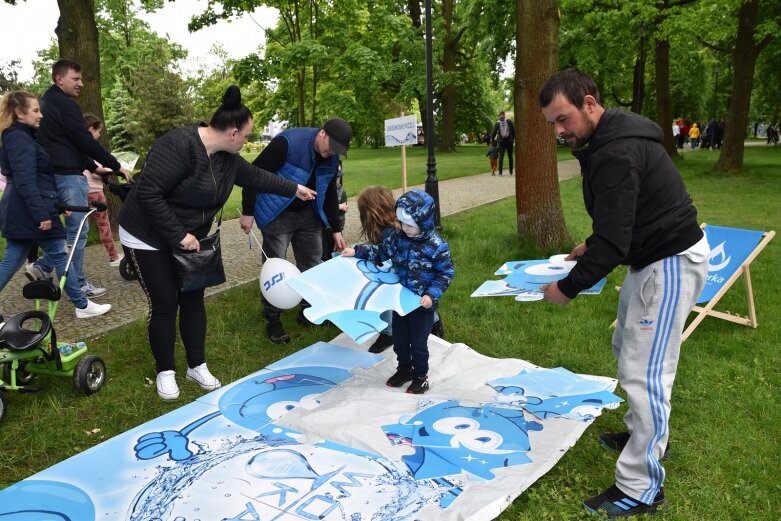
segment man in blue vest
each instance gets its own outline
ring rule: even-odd
[[[316,191],[317,195],[314,201],[306,201],[244,189],[242,195],[242,215],[239,225],[248,234],[254,220],[262,231],[264,255],[273,258],[286,258],[288,247],[292,245],[297,267],[302,272],[320,263],[322,255],[322,228],[330,229],[334,237],[335,251],[341,251],[345,246],[339,216],[337,191],[335,182],[340,155],[346,155],[352,135],[352,129],[344,119],[334,118],[325,122],[321,128],[295,128],[289,129],[276,136],[253,162],[255,166],[292,180]],[[273,343],[287,343],[291,340],[281,323],[282,310],[272,305],[261,295],[264,316],[267,322],[267,336]],[[309,324],[302,312],[308,304],[304,302],[300,311],[299,323]]]

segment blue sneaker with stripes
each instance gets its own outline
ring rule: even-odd
[[[592,514],[608,519],[624,518],[638,515],[659,513],[667,508],[668,504],[664,497],[663,489],[660,489],[656,496],[651,504],[645,504],[628,496],[620,490],[617,486],[613,485],[601,494],[590,498],[583,502],[583,506]]]

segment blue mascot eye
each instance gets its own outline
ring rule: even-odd
[[[493,439],[490,437],[479,437],[474,440],[483,443],[487,443],[491,441]]]
[[[455,429],[460,430],[470,429],[472,426],[468,424],[460,424],[455,426]]]

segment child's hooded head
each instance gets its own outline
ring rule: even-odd
[[[401,223],[405,233],[410,237],[416,236],[421,234],[426,235],[435,230],[434,218],[435,204],[433,199],[430,195],[423,191],[418,189],[414,189],[402,195],[396,203],[396,214],[398,219]]]

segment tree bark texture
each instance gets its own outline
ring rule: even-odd
[[[94,0],[58,0],[60,16],[55,30],[58,40],[60,58],[73,60],[81,65],[83,86],[79,96],[75,99],[83,113],[92,113],[105,122],[102,104],[99,43],[94,11]],[[120,201],[106,191],[107,195],[109,218],[112,224],[112,228],[116,231]],[[108,133],[104,132],[101,137],[101,142],[106,149],[110,151],[110,145]]]
[[[442,4],[444,28],[443,55],[442,63],[445,82],[441,95],[442,127],[439,141],[437,145],[440,152],[455,152],[455,135],[456,101],[457,91],[455,78],[458,46],[458,42],[453,32],[454,0],[443,0]]]
[[[514,92],[514,104],[516,131],[515,145],[516,179],[516,209],[518,233],[522,239],[529,240],[543,248],[561,248],[569,245],[571,240],[566,228],[561,202],[557,169],[556,140],[551,126],[546,121],[540,109],[538,97],[545,80],[558,69],[558,34],[560,19],[556,0],[516,0],[516,54]]]
[[[751,0],[741,5],[738,15],[738,29],[735,47],[733,53],[734,73],[729,106],[725,121],[723,144],[717,161],[713,170],[725,172],[736,171],[742,168],[743,162],[745,133],[747,125],[755,67],[759,54],[769,41],[769,38],[759,42],[755,42],[755,33],[760,17],[760,0]]]
[[[657,110],[657,122],[663,130],[664,137],[663,142],[664,148],[671,157],[677,156],[677,150],[675,140],[672,131],[672,123],[673,119],[669,75],[669,61],[670,45],[669,40],[656,38],[655,43],[655,86]]]
[[[79,63],[82,67],[82,76],[84,85],[79,96],[76,100],[83,112],[90,112],[103,119],[102,101],[100,85],[100,62],[97,27],[95,21],[93,0],[58,0],[60,15],[55,31],[58,38],[60,58],[70,59]]]

